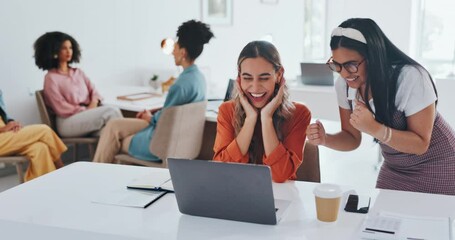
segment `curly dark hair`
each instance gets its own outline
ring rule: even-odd
[[[69,35],[65,33],[59,32],[47,32],[36,40],[34,44],[34,52],[35,63],[40,69],[45,70],[53,69],[58,67],[59,61],[54,56],[59,54],[60,49],[63,43],[67,40],[71,41],[73,53],[72,58],[68,63],[78,63],[81,57],[81,53],[80,48],[78,42],[74,38]]]
[[[189,21],[185,22],[179,27],[177,31],[178,43],[181,48],[185,48],[187,50],[188,56],[191,60],[195,60],[202,52],[204,44],[208,43],[214,35],[211,31],[209,26],[202,22],[194,20]]]

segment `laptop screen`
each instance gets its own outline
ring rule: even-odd
[[[179,159],[168,158],[168,165],[179,209],[182,213],[191,215],[264,224],[277,224],[277,215],[275,212],[275,200],[273,194],[271,175],[270,168],[264,165],[240,164],[236,163],[226,163],[210,161]]]
[[[234,90],[235,80],[231,79],[229,79],[228,85],[225,96],[224,101],[229,101],[232,97],[233,92]]]
[[[333,85],[334,83],[333,71],[329,69],[329,67],[324,63],[301,63],[301,80],[303,84],[312,85]]]

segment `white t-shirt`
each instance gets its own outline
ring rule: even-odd
[[[410,116],[422,110],[435,102],[437,99],[434,89],[429,76],[426,71],[422,69],[420,71],[414,66],[407,65],[403,67],[397,81],[397,92],[396,94],[395,105],[398,111],[404,112],[406,117]],[[348,88],[348,97],[346,93],[347,83],[341,76],[336,80],[335,87],[339,106],[344,109],[351,109],[348,100],[352,100],[354,100],[357,94],[357,89]],[[372,98],[369,103],[373,110],[375,112],[373,100]],[[353,109],[356,104],[352,101]]]

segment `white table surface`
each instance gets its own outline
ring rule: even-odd
[[[140,93],[156,93],[161,94],[161,92],[152,89],[152,88],[144,86],[129,86],[113,85],[111,86],[104,86],[100,88],[100,92],[103,97],[103,105],[112,106],[117,107],[123,110],[138,112],[142,111],[146,109],[152,109],[159,108],[163,107],[166,97],[165,94],[160,97],[155,97],[142,100],[132,101],[124,100],[120,100],[116,98],[119,96]],[[208,101],[206,115],[206,121],[216,122],[218,108],[222,101]]]
[[[168,194],[145,209],[96,204],[91,202],[94,197],[105,192],[123,188],[133,179],[144,175],[167,170],[154,168],[85,162],[77,162],[36,179],[8,190],[0,194],[0,235],[2,239],[30,239],[32,235],[36,239],[71,239],[272,239],[351,239],[358,229],[365,215],[340,211],[337,222],[328,224],[316,220],[314,197],[312,193],[315,183],[289,181],[283,184],[273,184],[275,198],[291,200],[292,202],[283,219],[275,226],[246,223],[184,215],[179,212],[174,194]],[[374,206],[372,212],[383,210],[425,216],[455,216],[455,197],[438,195],[393,191],[372,189],[369,193],[360,193],[372,196]],[[345,192],[351,189],[344,187]]]

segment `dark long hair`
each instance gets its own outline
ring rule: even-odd
[[[396,108],[395,101],[397,90],[397,81],[402,69],[406,65],[410,65],[415,67],[419,70],[421,74],[427,74],[431,80],[437,96],[436,88],[430,75],[426,69],[416,61],[409,57],[394,45],[372,19],[364,18],[351,18],[340,24],[339,27],[356,29],[362,33],[366,40],[367,44],[342,36],[333,36],[330,43],[331,51],[341,47],[356,51],[365,58],[366,68],[366,80],[365,103],[369,110],[373,112],[368,100],[370,90],[374,100],[375,112],[375,119],[379,122],[391,127],[392,118]]]
[[[71,42],[73,52],[72,59],[68,62],[69,64],[74,62],[77,63],[79,62],[81,57],[81,53],[79,45],[75,39],[69,35],[65,33],[59,32],[47,32],[36,40],[34,44],[34,53],[35,63],[39,68],[43,70],[47,70],[55,68],[58,68],[59,60],[54,56],[56,55],[58,56],[60,50],[63,43],[68,40]]]
[[[178,39],[178,43],[181,48],[185,48],[187,50],[188,56],[191,60],[195,60],[202,52],[204,44],[208,43],[214,35],[211,31],[208,25],[199,21],[191,20],[186,22],[185,22],[178,28],[177,35]]]
[[[282,67],[279,53],[273,44],[265,41],[254,41],[247,44],[240,53],[237,64],[238,70],[238,78],[241,71],[240,67],[242,62],[248,58],[256,58],[261,57],[273,65],[275,71],[279,71]],[[277,136],[280,141],[284,141],[283,126],[284,122],[290,118],[295,108],[293,104],[289,99],[289,95],[286,84],[284,87],[284,93],[281,105],[275,111],[273,115],[273,123]],[[254,134],[248,149],[250,163],[262,164],[262,158],[264,154],[264,149],[262,140],[255,135]],[[239,94],[236,91],[234,98],[235,105],[233,123],[235,131],[235,135],[237,136],[243,126],[246,116],[245,112],[240,102]]]

